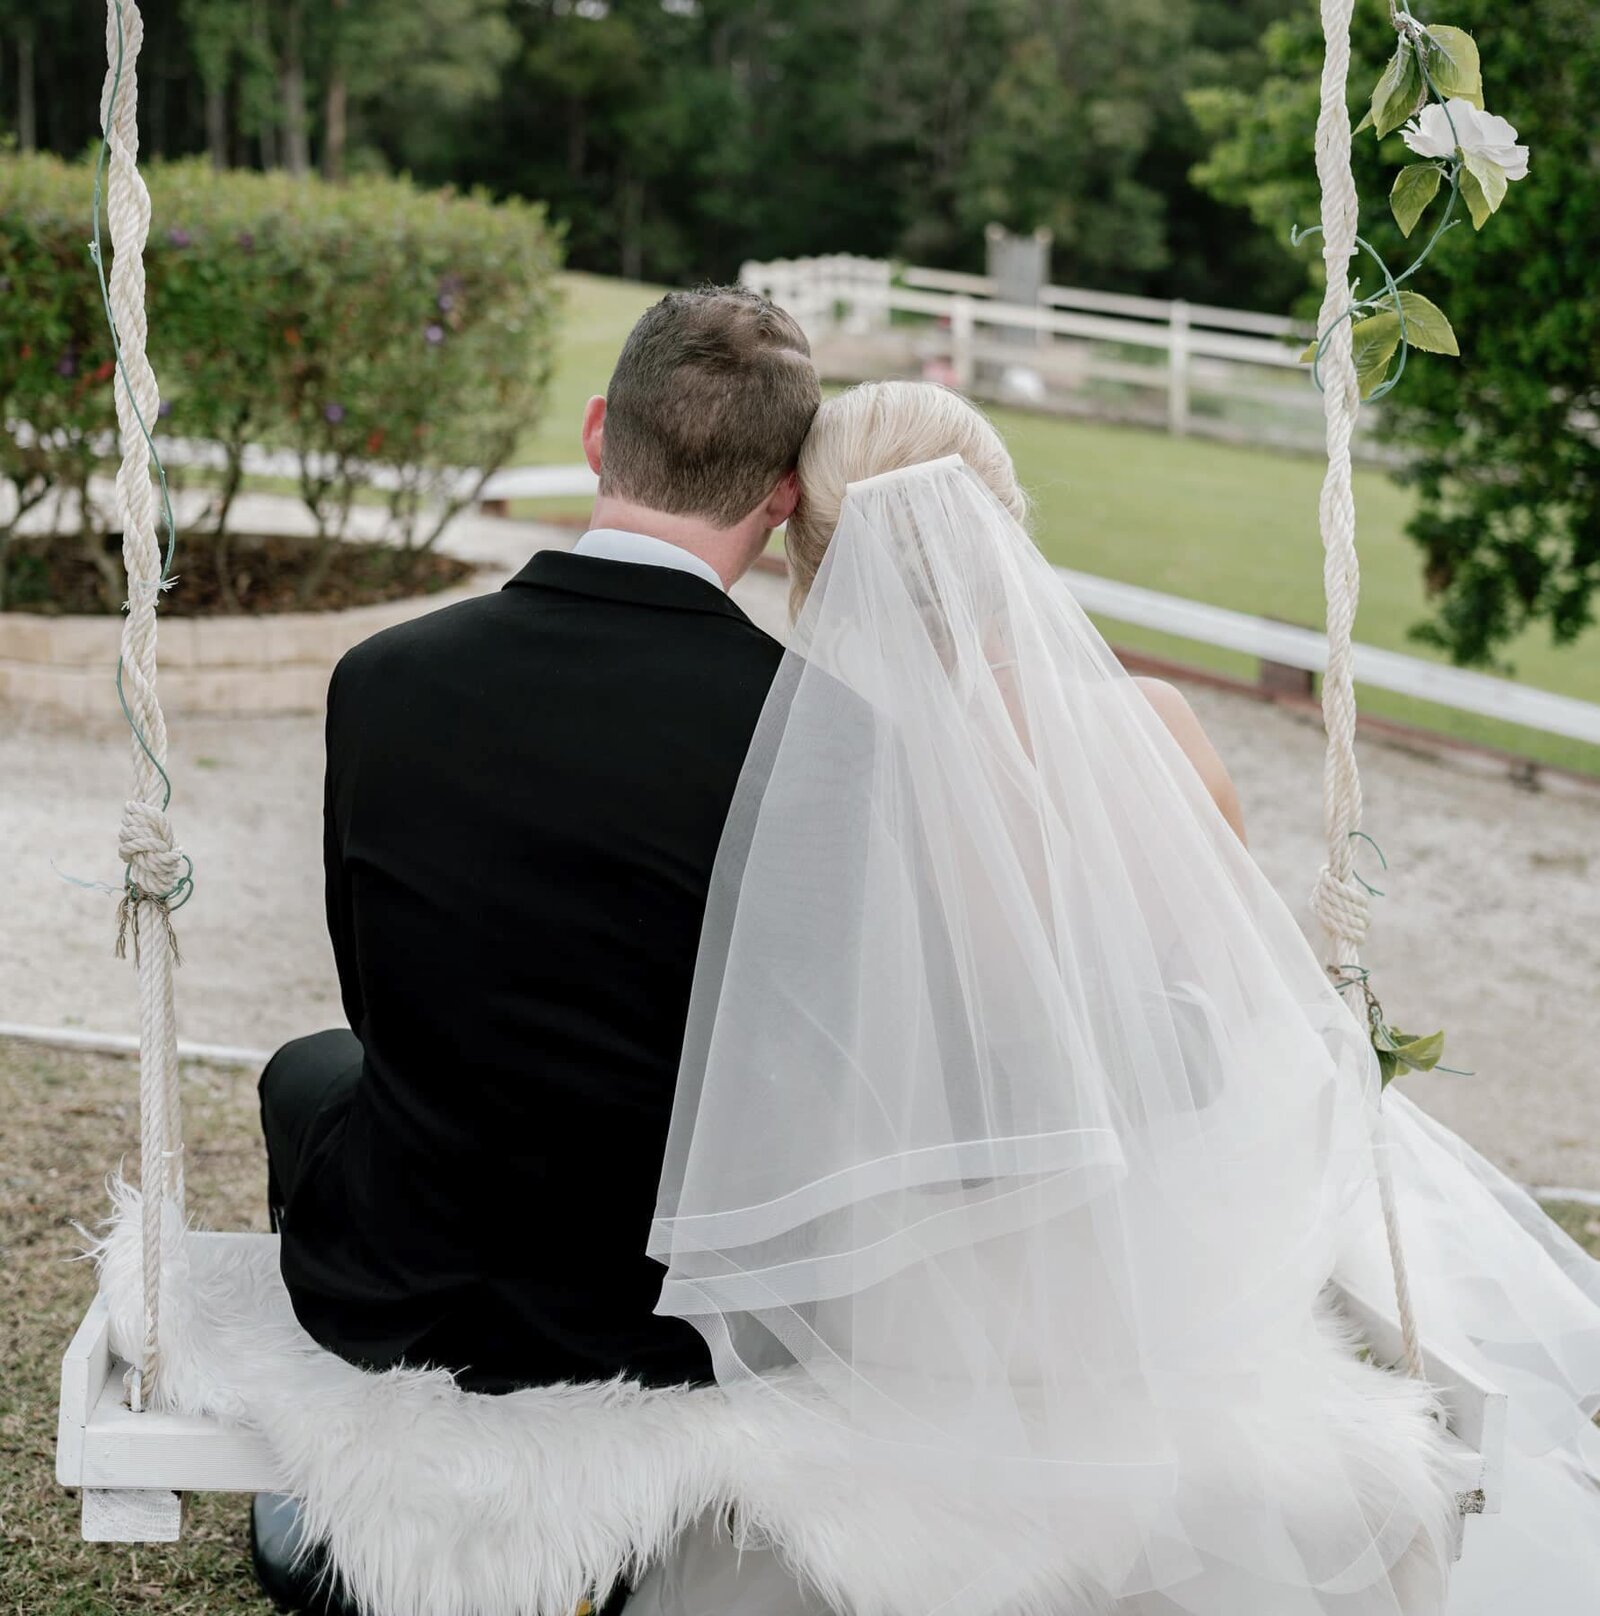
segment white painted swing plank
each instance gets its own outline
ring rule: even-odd
[[[97,1294],[67,1349],[62,1364],[58,1420],[57,1479],[63,1485],[76,1486],[81,1472],[83,1439],[90,1415],[110,1374],[111,1361],[107,1312],[103,1301]]]
[[[89,1488],[165,1488],[177,1491],[257,1492],[285,1490],[283,1475],[264,1440],[254,1432],[225,1425],[211,1418],[159,1412],[134,1413],[124,1404],[119,1375],[107,1381],[84,1434],[79,1485]]]
[[[107,1490],[85,1489],[82,1496],[81,1536],[86,1542],[167,1543],[180,1541],[183,1513],[180,1494],[164,1490],[130,1489]]]
[[[1464,1465],[1471,1461],[1458,1486],[1463,1514],[1497,1513],[1501,1506],[1506,1435],[1507,1394],[1483,1380],[1461,1362],[1424,1338],[1421,1344],[1424,1376],[1439,1394],[1450,1433],[1461,1446]],[[1392,1298],[1383,1302],[1345,1285],[1335,1284],[1341,1307],[1357,1326],[1377,1362],[1395,1364],[1404,1359],[1403,1341]]]
[[[110,1352],[105,1305],[97,1295],[63,1359],[56,1476],[61,1485],[89,1490],[180,1491],[280,1491],[282,1475],[261,1437],[207,1418],[156,1412],[134,1413],[125,1405],[122,1378],[126,1367]]]

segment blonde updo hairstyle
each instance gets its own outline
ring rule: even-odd
[[[1029,506],[1002,438],[981,411],[956,392],[930,382],[888,381],[860,384],[821,404],[805,441],[798,462],[799,502],[787,525],[785,542],[791,578],[790,612],[797,615],[812,586],[837,525],[849,483],[958,453],[1019,523],[1026,523]]]

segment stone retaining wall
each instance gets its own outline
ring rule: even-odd
[[[379,631],[498,585],[500,576],[482,576],[471,585],[418,598],[333,612],[280,614],[256,617],[162,618],[158,636],[159,694],[167,711],[212,714],[320,713],[333,667],[346,650]],[[0,701],[80,717],[116,715],[114,676],[120,633],[120,618],[0,613]]]

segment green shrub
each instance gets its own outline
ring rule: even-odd
[[[163,390],[162,433],[216,444],[222,484],[211,521],[215,562],[226,576],[228,519],[249,444],[290,450],[318,537],[304,592],[312,594],[363,487],[383,490],[398,564],[431,546],[447,518],[475,493],[476,479],[503,464],[520,434],[536,421],[551,371],[558,243],[539,206],[417,190],[405,182],[371,179],[340,187],[247,172],[217,176],[198,162],[149,168],[154,218],[146,254],[151,357]],[[0,477],[13,484],[13,508],[56,488],[86,490],[90,472],[110,470],[115,453],[108,343],[86,244],[90,233],[91,170],[44,157],[0,160]],[[99,520],[89,515],[81,543],[97,546]]]
[[[56,493],[81,503],[84,551],[104,568],[107,590],[117,594],[115,561],[107,555],[87,491],[90,476],[102,463],[116,422],[111,387],[111,350],[99,291],[84,247],[88,239],[87,171],[40,158],[0,161],[0,485],[9,485],[12,509],[0,512],[0,606],[8,601],[10,575],[23,559],[14,554],[16,518]]]

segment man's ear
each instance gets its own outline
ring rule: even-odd
[[[784,524],[793,513],[799,499],[799,486],[797,473],[790,471],[776,484],[766,504],[764,511],[764,527],[774,529]]]
[[[597,475],[601,473],[606,402],[604,395],[590,397],[585,408],[582,421],[581,438],[587,462],[591,470]]]

